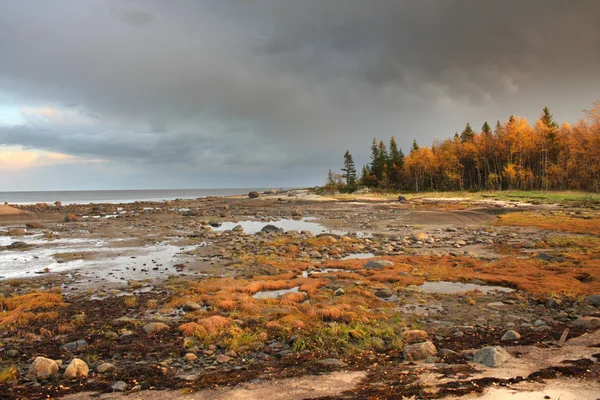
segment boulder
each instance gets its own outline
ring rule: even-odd
[[[116,381],[111,387],[113,391],[122,392],[126,391],[127,389],[127,383],[123,381]]]
[[[75,357],[69,364],[66,369],[63,376],[66,379],[70,379],[87,378],[89,372],[89,368],[87,364],[82,360]]]
[[[72,342],[67,343],[62,346],[61,347],[62,350],[67,351],[71,351],[80,350],[85,348],[89,345],[87,341],[83,339],[79,339],[79,340]]]
[[[511,356],[503,347],[497,346],[489,347],[485,347],[480,349],[475,352],[473,360],[474,362],[479,363],[491,368],[496,368],[500,366],[506,362]]]
[[[44,227],[40,222],[30,222],[25,224],[27,228],[36,229],[40,229]]]
[[[593,295],[589,295],[584,298],[584,301],[596,307],[600,307],[600,294],[591,294]]]
[[[416,232],[411,235],[411,240],[415,241],[425,241],[429,239],[429,236],[426,234],[422,232]]]
[[[258,198],[260,196],[259,192],[255,191],[252,191],[248,193],[248,197],[251,198]]]
[[[371,260],[364,264],[364,268],[368,270],[377,269],[381,269],[387,266],[393,266],[394,262],[386,260]]]
[[[295,218],[301,218],[303,214],[301,210],[299,209],[297,209],[292,212],[292,217]]]
[[[405,347],[403,353],[405,360],[412,361],[423,360],[430,356],[437,356],[437,350],[435,346],[432,342],[424,342],[410,345]]]
[[[25,229],[21,228],[15,228],[8,231],[8,233],[9,236],[22,236],[26,234],[26,233]]]
[[[426,331],[422,330],[409,330],[404,332],[403,332],[401,336],[402,340],[408,344],[422,343],[426,342],[428,338],[428,334]]]
[[[513,330],[509,330],[502,336],[501,341],[512,341],[519,340],[521,337],[521,335],[517,332]]]
[[[375,296],[376,296],[380,298],[388,298],[392,296],[393,295],[392,291],[388,288],[381,288],[379,289],[378,289],[374,292]]]
[[[261,230],[262,232],[275,233],[279,233],[284,231],[283,229],[271,224],[267,224],[269,225],[265,225]]]
[[[404,196],[398,196],[398,200],[399,202],[404,204],[409,202],[407,200]]]
[[[338,359],[332,358],[321,359],[315,362],[319,365],[330,367],[340,367],[340,368],[345,366],[344,362]]]
[[[186,312],[189,312],[201,310],[203,308],[197,303],[192,301],[188,301],[182,305],[182,310]]]
[[[8,247],[11,249],[21,249],[29,247],[29,246],[30,245],[25,242],[19,241],[18,241],[11,243]]]
[[[53,360],[43,357],[37,357],[32,364],[27,372],[27,376],[39,380],[44,380],[49,379],[53,375],[57,373],[59,369],[58,364]]]
[[[114,372],[117,370],[116,366],[110,363],[102,363],[96,368],[98,373],[105,374],[109,374]]]
[[[162,331],[169,330],[169,326],[163,323],[159,322],[153,322],[155,323],[150,323],[145,325],[143,328],[144,332],[150,335],[158,333]]]

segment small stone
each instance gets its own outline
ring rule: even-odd
[[[424,342],[410,345],[405,347],[403,353],[405,360],[411,361],[424,360],[429,356],[433,356],[437,355],[437,350],[435,346],[432,342]]]
[[[381,269],[388,266],[393,266],[394,262],[387,260],[371,260],[364,264],[364,268],[368,270],[377,269]]]
[[[600,328],[600,318],[594,317],[580,317],[570,323],[573,328],[586,329],[593,329]]]
[[[422,232],[416,232],[411,235],[411,240],[415,242],[420,241],[425,241],[429,239],[429,236],[426,234]]]
[[[276,233],[284,232],[283,231],[283,229],[271,224],[267,224],[269,225],[265,225],[261,230],[261,232]]]
[[[320,360],[316,361],[316,363],[323,366],[332,367],[340,367],[340,368],[345,366],[344,362],[338,359],[332,358],[327,358]]]
[[[254,198],[258,198],[260,196],[259,192],[255,191],[252,191],[248,193],[248,197],[252,199]]]
[[[189,362],[193,362],[197,360],[198,358],[195,354],[191,353],[187,353],[184,357],[185,361]]]
[[[58,364],[53,360],[43,357],[37,357],[32,364],[29,369],[27,373],[27,377],[34,378],[40,380],[44,380],[48,379],[53,375],[57,373],[59,369]]]
[[[68,379],[87,378],[89,370],[88,366],[82,359],[74,358],[69,364],[66,369],[63,375],[64,379]]]
[[[108,374],[113,373],[117,370],[116,366],[110,363],[101,363],[96,369],[98,373],[104,374]]]
[[[163,323],[159,322],[153,322],[155,323],[150,323],[145,325],[143,328],[144,332],[151,335],[162,331],[169,330],[169,326]]]
[[[521,339],[521,335],[517,332],[514,330],[509,330],[502,336],[501,341],[513,341]]]
[[[509,359],[511,358],[511,355],[503,348],[499,346],[492,347],[485,347],[476,351],[474,355],[473,361],[484,365],[491,368],[495,368],[500,366]]]
[[[388,298],[392,296],[393,295],[392,291],[388,288],[380,288],[374,292],[375,296],[379,297],[380,298]]]
[[[303,215],[301,210],[299,209],[297,209],[292,212],[292,217],[297,218],[303,217],[301,216]]]
[[[116,381],[111,387],[113,391],[122,392],[126,391],[127,389],[127,385],[125,382],[121,381]]]
[[[232,358],[228,356],[224,355],[219,355],[216,360],[219,363],[226,363],[232,360]]]
[[[341,296],[345,294],[345,291],[341,288],[337,288],[339,289],[336,289],[334,293],[336,297],[337,296]]]
[[[200,310],[203,308],[197,303],[192,301],[188,301],[182,305],[182,310],[186,312],[191,312]]]
[[[401,337],[403,341],[409,344],[421,343],[425,342],[428,338],[428,334],[426,331],[422,330],[409,330],[404,332],[403,332]]]
[[[76,350],[81,350],[87,348],[88,344],[86,340],[84,339],[79,339],[79,340],[65,344],[65,345],[61,346],[61,349],[65,351],[70,351],[72,352]]]

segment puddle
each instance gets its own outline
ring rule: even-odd
[[[342,260],[359,259],[367,259],[375,257],[376,256],[372,253],[353,253],[355,254],[350,254],[342,258]]]
[[[312,275],[319,274],[324,274],[332,272],[349,272],[351,273],[356,271],[334,268],[326,268],[324,269],[314,270],[306,271],[308,270],[303,271],[301,277],[306,278]]]
[[[58,273],[76,269],[80,276],[89,279],[117,282],[131,279],[136,280],[151,279],[161,275],[169,275],[179,273],[174,265],[182,263],[195,257],[181,253],[193,250],[196,246],[181,247],[163,243],[140,247],[114,247],[107,246],[107,242],[78,239],[66,239],[50,242],[57,245],[50,247],[38,247],[23,251],[17,250],[5,250],[0,252],[0,279],[6,279],[28,277],[41,272]],[[59,263],[53,256],[58,253],[71,253],[78,252],[93,253],[86,259],[77,259]]]
[[[292,293],[299,292],[299,286],[289,289],[278,290],[272,291],[266,291],[258,292],[252,296],[254,297],[252,298],[258,299],[262,299],[277,298],[287,293]]]
[[[506,293],[510,292],[514,292],[514,289],[504,287],[473,284],[469,283],[462,283],[443,281],[437,282],[426,282],[418,287],[421,292],[430,293],[440,293],[444,294],[463,293],[476,290],[486,294],[493,292],[502,292]]]
[[[341,235],[347,235],[348,231],[335,230],[327,228],[323,225],[317,222],[315,218],[303,218],[301,219],[283,219],[271,221],[270,222],[264,221],[247,220],[236,222],[224,222],[218,227],[212,227],[213,231],[220,232],[230,230],[239,225],[243,228],[243,232],[247,234],[254,234],[259,232],[267,225],[273,225],[284,230],[285,232],[293,230],[300,232],[303,231],[308,231],[315,235],[326,233]],[[360,232],[354,233],[359,237],[369,237],[370,234]]]

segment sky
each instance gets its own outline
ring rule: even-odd
[[[422,145],[450,137],[470,122],[473,127],[505,120],[512,114],[534,121],[546,105],[559,122],[576,122],[600,97],[600,0],[495,0],[370,0],[21,0],[0,2],[0,191],[25,190],[141,189],[251,187],[303,187],[324,184],[328,169],[340,170],[346,149],[353,154],[358,168],[368,162],[372,137],[388,141],[392,135],[407,154],[414,138]]]

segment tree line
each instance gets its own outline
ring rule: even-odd
[[[497,122],[494,129],[486,121],[479,132],[475,131],[468,122],[463,131],[444,141],[435,140],[431,146],[419,146],[415,139],[409,153],[406,157],[392,136],[388,144],[374,138],[371,147],[371,158],[358,175],[350,150],[344,154],[344,166],[339,174],[329,171],[326,188],[352,192],[361,187],[416,191],[491,190],[576,190],[600,192],[600,102],[596,102],[591,110],[585,111],[586,118],[572,125],[565,123],[559,126],[546,106],[533,126],[524,118],[512,116],[503,123]]]

